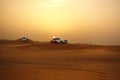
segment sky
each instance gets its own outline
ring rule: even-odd
[[[45,42],[43,41],[48,41],[54,36],[66,39],[71,43],[82,43],[93,44],[112,45],[120,45],[120,0],[0,0],[0,39],[17,39],[23,37],[21,36],[25,36],[33,40],[40,41]]]

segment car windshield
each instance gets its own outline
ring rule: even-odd
[[[60,40],[60,38],[55,38],[52,40]]]
[[[26,39],[26,37],[23,37],[23,39]]]

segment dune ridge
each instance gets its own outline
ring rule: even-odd
[[[72,50],[87,49],[96,49],[94,48],[99,49],[99,48],[102,49],[110,50],[120,52],[120,46],[118,45],[112,45],[108,46],[98,45],[84,44],[76,43],[78,44],[71,44],[73,43],[65,44],[51,44],[48,42],[44,42],[34,41],[30,39],[27,39],[27,42],[22,42],[21,39],[13,40],[7,40],[1,39],[0,42],[1,47],[0,45],[1,48],[3,44],[4,46],[6,43],[6,48],[8,44],[8,46],[12,45],[10,46],[14,45],[18,45],[20,46],[15,46],[13,47],[20,48],[28,48],[32,47],[36,48],[49,49],[53,50],[51,49],[56,50],[54,49],[59,50],[68,50],[72,49]]]

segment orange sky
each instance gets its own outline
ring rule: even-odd
[[[100,44],[119,44],[120,46],[120,0],[0,0],[0,39],[16,39],[21,37],[22,36],[26,36],[34,40],[43,41],[49,41],[52,37],[53,36],[61,37],[69,40],[70,42],[75,43],[81,43]]]

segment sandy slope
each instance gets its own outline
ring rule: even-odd
[[[48,43],[42,43],[30,41],[26,43],[23,43],[18,40],[14,41],[9,41],[1,40],[0,43],[0,80],[120,80],[120,47],[118,46],[98,46],[82,44],[77,44],[59,45],[52,45]]]

